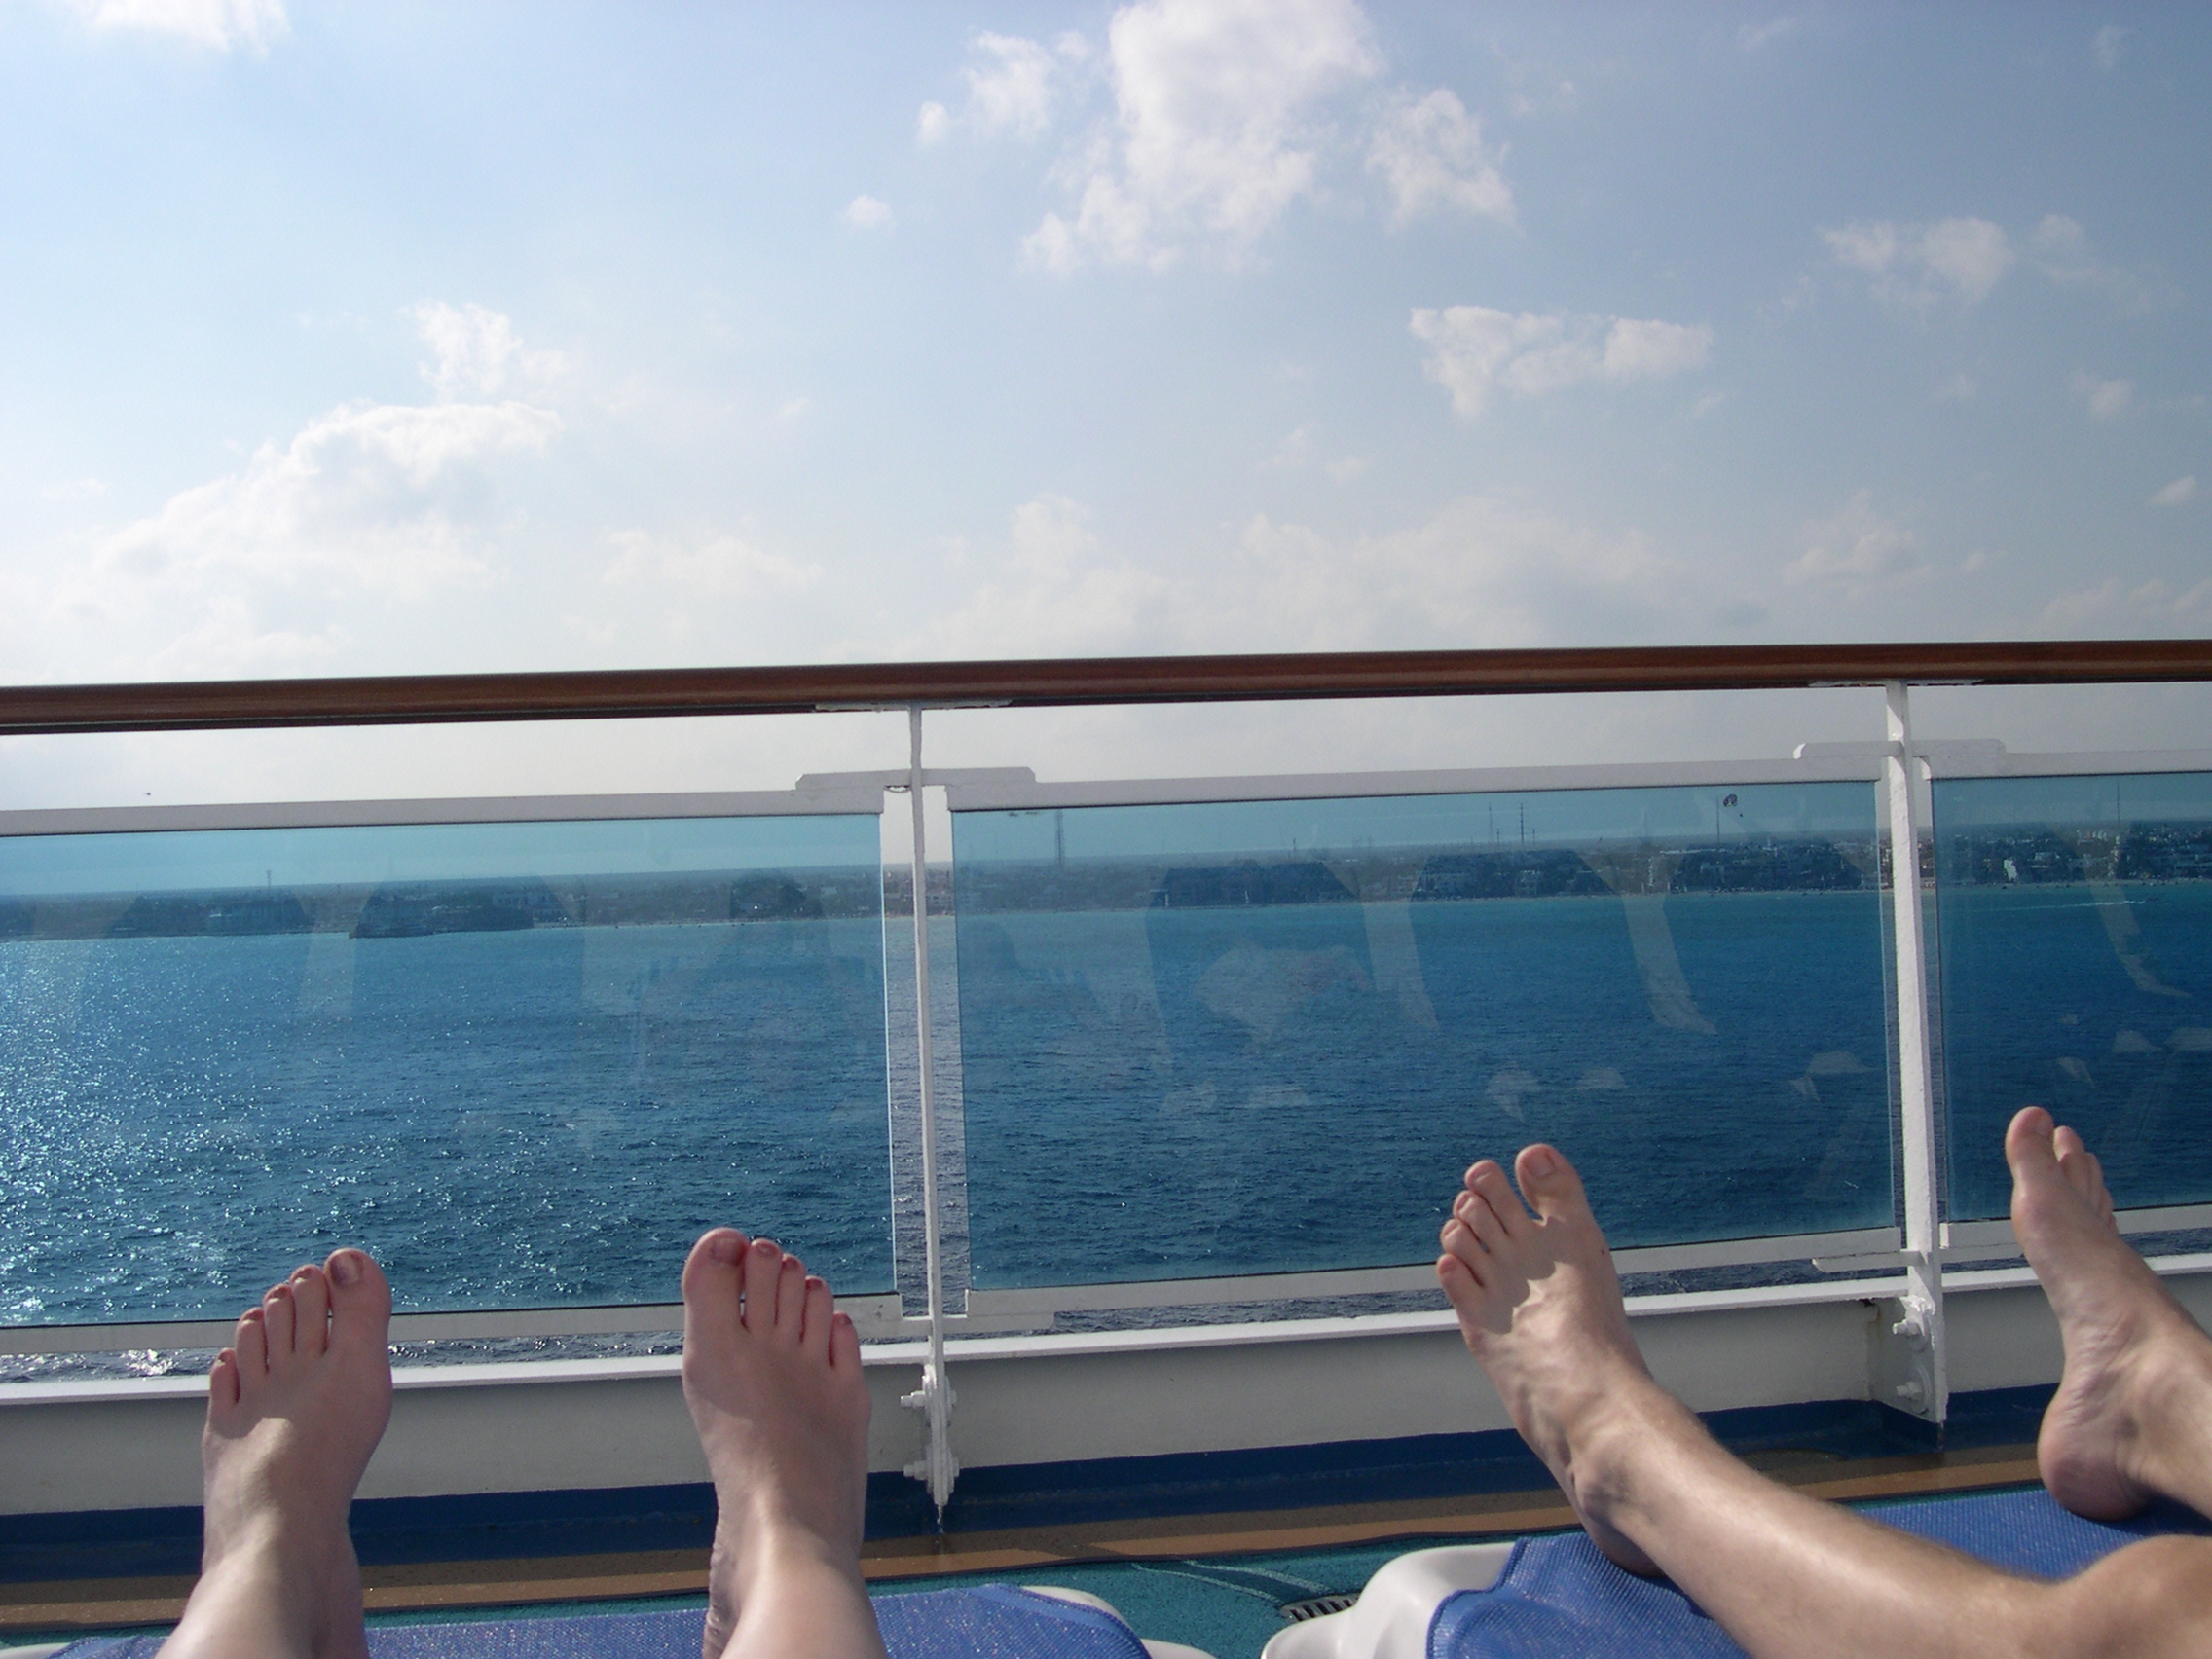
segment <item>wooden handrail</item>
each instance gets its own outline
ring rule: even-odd
[[[1887,682],[2010,684],[2175,682],[2212,680],[2212,640],[1746,645],[1316,653],[777,666],[0,687],[0,735],[767,714],[906,705],[1029,707],[1486,694],[1786,688]]]

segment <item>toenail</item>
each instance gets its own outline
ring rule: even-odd
[[[1538,1147],[1530,1151],[1527,1159],[1527,1169],[1531,1176],[1541,1177],[1550,1175],[1556,1167],[1556,1161],[1549,1149]]]
[[[710,1257],[725,1264],[734,1264],[741,1260],[745,1249],[745,1240],[733,1235],[723,1235],[716,1237],[709,1246]]]
[[[361,1266],[355,1255],[350,1252],[342,1252],[333,1259],[330,1270],[331,1276],[340,1285],[349,1286],[357,1282],[361,1276]]]

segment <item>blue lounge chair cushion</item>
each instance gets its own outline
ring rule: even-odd
[[[1636,1577],[1611,1565],[1579,1531],[1522,1541],[1494,1587],[1449,1596],[1438,1607],[1429,1627],[1428,1659],[1742,1659],[1743,1650],[1709,1617],[1672,1584]],[[2086,1521],[2064,1510],[2041,1489],[1867,1507],[1862,1512],[1890,1526],[1945,1543],[2009,1570],[2052,1579],[2070,1575],[2127,1543],[2164,1532],[2212,1530],[2202,1519],[2188,1511],[2164,1506],[2118,1526]]]
[[[1009,1586],[989,1585],[877,1598],[875,1609],[890,1659],[1146,1659],[1145,1649],[1126,1625],[1099,1611]],[[377,1627],[368,1632],[371,1659],[699,1659],[704,1614],[695,1609]],[[92,1640],[73,1643],[55,1659],[152,1659],[166,1634]]]

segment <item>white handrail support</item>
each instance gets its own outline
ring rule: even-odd
[[[1913,754],[1907,688],[1896,680],[1886,685],[1888,752],[1884,766],[1890,838],[1894,929],[1905,1265],[1909,1289],[1899,1303],[1889,1305],[1898,1315],[1887,1327],[1897,1345],[1888,1403],[1938,1425],[1946,1419],[1948,1383],[1940,1250],[1936,1152],[1919,834],[1914,799]]]
[[[923,708],[909,707],[910,762],[906,781],[912,829],[911,877],[919,1105],[923,1195],[928,1353],[920,1388],[903,1397],[902,1404],[925,1414],[924,1456],[906,1466],[907,1475],[925,1482],[940,1519],[959,1468],[949,1441],[949,1413],[955,1397],[946,1379],[932,1005],[930,983],[923,752]]]

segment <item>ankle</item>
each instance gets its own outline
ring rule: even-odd
[[[1634,1509],[1655,1467],[1684,1444],[1711,1443],[1700,1419],[1645,1374],[1639,1372],[1619,1380],[1606,1398],[1604,1410],[1589,1413],[1570,1436],[1567,1477],[1574,1501],[1585,1515],[1609,1522]]]
[[[818,1582],[826,1574],[855,1585],[863,1582],[857,1548],[827,1537],[814,1528],[796,1522],[786,1516],[756,1513],[748,1519],[742,1531],[736,1574],[740,1597],[749,1600],[757,1595],[763,1582]]]

